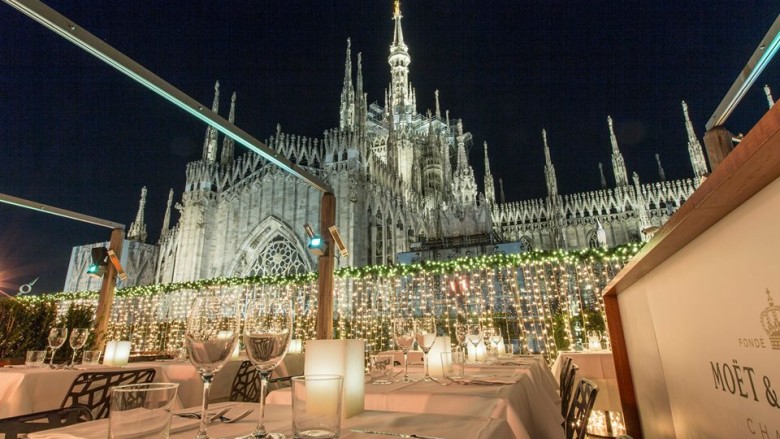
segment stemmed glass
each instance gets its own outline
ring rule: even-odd
[[[491,363],[493,358],[494,351],[491,347],[491,339],[495,334],[495,330],[492,328],[483,328],[482,335],[486,351],[486,355],[487,359],[486,363]]]
[[[478,357],[477,348],[479,344],[482,340],[482,335],[481,328],[478,324],[468,325],[467,335],[467,339],[473,348],[474,356],[474,362],[477,363],[479,362]]]
[[[69,368],[73,368],[74,366],[76,355],[78,350],[83,348],[87,341],[89,334],[89,328],[73,328],[70,335],[69,342],[73,352]]]
[[[455,332],[456,338],[458,342],[458,349],[465,352],[465,348],[466,338],[468,331],[468,326],[462,323],[456,322],[455,325]]]
[[[66,341],[68,332],[67,328],[57,328],[55,327],[50,330],[48,337],[48,347],[53,350],[52,355],[49,367],[54,368],[53,362],[56,352]]]
[[[185,334],[185,344],[190,361],[201,376],[204,384],[200,427],[196,439],[208,439],[206,427],[209,395],[210,386],[215,373],[219,371],[228,360],[238,341],[241,313],[240,313],[238,296],[234,294],[222,294],[218,295],[210,294],[196,299],[190,311]]]
[[[423,381],[427,382],[434,381],[429,374],[429,359],[428,354],[436,340],[436,329],[435,318],[431,317],[423,317],[415,321],[415,336],[418,346],[423,350],[424,354],[425,375],[424,376]]]
[[[249,301],[246,307],[244,324],[243,341],[248,357],[259,373],[261,382],[260,391],[260,399],[259,418],[254,432],[246,437],[251,438],[284,439],[284,435],[280,433],[268,433],[265,428],[264,419],[265,400],[269,378],[273,370],[284,358],[290,343],[292,332],[293,312],[291,300],[265,295]]]
[[[404,374],[402,382],[414,382],[408,376],[408,353],[415,339],[415,322],[413,318],[409,317],[402,317],[393,319],[393,333],[396,344],[401,348],[404,356]]]
[[[500,354],[498,349],[499,345],[503,339],[503,337],[500,331],[495,329],[493,333],[490,337],[490,341],[493,346],[494,351],[496,357],[500,355],[502,355]]]

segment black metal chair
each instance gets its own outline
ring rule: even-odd
[[[564,418],[566,417],[569,409],[569,403],[574,385],[576,374],[579,368],[576,364],[571,364],[569,368],[566,376],[562,378],[560,385],[561,407],[561,413]]]
[[[63,408],[71,406],[84,406],[91,411],[93,419],[99,419],[108,417],[110,406],[110,389],[115,386],[143,383],[151,383],[155,378],[155,369],[137,369],[135,370],[128,370],[105,372],[88,372],[80,374],[73,382],[61,406]]]
[[[559,377],[559,385],[562,390],[564,382],[564,381],[569,372],[570,367],[571,369],[572,361],[573,361],[571,357],[564,357],[563,362],[563,364],[560,370]]]
[[[5,439],[17,439],[20,435],[23,437],[30,433],[51,429],[63,427],[80,422],[92,421],[92,412],[85,406],[78,405],[70,407],[14,417],[2,419],[0,419],[0,433],[4,434]]]
[[[259,373],[249,360],[244,360],[238,370],[231,386],[230,401],[234,401],[259,402]]]
[[[581,379],[578,384],[567,415],[564,428],[566,439],[581,439],[585,438],[587,428],[587,424],[598,392],[598,388],[592,381],[585,379]]]

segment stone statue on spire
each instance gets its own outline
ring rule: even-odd
[[[618,144],[614,130],[612,117],[608,115],[608,123],[610,138],[612,149],[612,158],[613,170],[615,177],[617,187],[627,187],[629,184],[625,163],[622,155],[619,149]]]

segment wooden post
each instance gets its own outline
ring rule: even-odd
[[[733,148],[732,134],[722,126],[716,126],[705,132],[703,140],[704,141],[712,173],[716,169],[726,156],[730,153]]]
[[[107,326],[111,316],[111,310],[114,297],[114,292],[116,283],[117,271],[115,267],[109,261],[104,274],[98,300],[98,305],[96,313],[95,338],[94,348],[102,350],[105,341]],[[117,257],[121,257],[124,235],[124,229],[116,228],[112,230],[109,246],[109,250],[113,250]]]
[[[620,312],[616,295],[608,293],[603,296],[614,363],[616,371],[616,375],[626,431],[633,439],[642,439],[642,433],[640,419],[625,341]]]
[[[335,260],[334,262],[335,245],[329,231],[330,226],[335,225],[336,203],[335,194],[326,191],[321,198],[320,223],[320,234],[327,244],[327,250],[318,260],[318,307],[316,325],[316,339],[333,339],[334,276]]]

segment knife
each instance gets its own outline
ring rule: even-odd
[[[441,437],[420,435],[416,434],[408,434],[391,432],[381,431],[366,430],[356,429],[350,429],[351,432],[368,434],[381,435],[391,436],[403,438],[420,439],[447,439]]]

